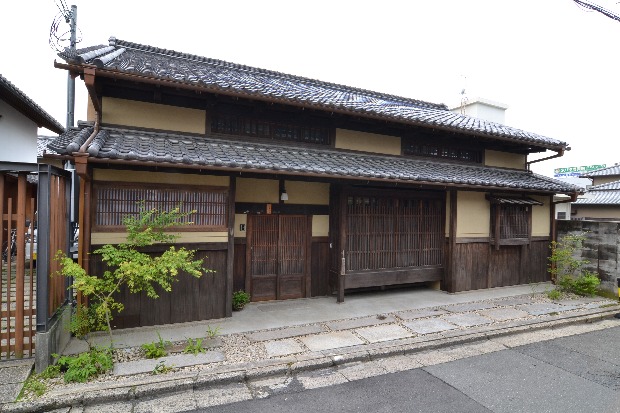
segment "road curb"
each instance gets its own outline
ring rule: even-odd
[[[110,383],[96,383],[92,391],[86,391],[82,388],[69,391],[49,399],[0,404],[0,412],[13,413],[42,412],[62,408],[91,406],[103,403],[149,399],[154,396],[190,390],[200,390],[210,387],[276,376],[290,375],[352,363],[365,362],[403,355],[411,355],[416,353],[488,340],[495,338],[542,330],[552,330],[571,325],[593,323],[612,318],[618,311],[617,307],[610,309],[602,309],[590,310],[586,313],[552,316],[545,319],[522,320],[497,327],[490,326],[453,331],[380,343],[360,345],[336,350],[316,352],[294,357],[225,366],[214,371],[184,372],[175,376],[154,376],[135,383],[116,382]]]

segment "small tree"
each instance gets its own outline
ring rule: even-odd
[[[116,245],[107,244],[94,251],[94,254],[101,254],[103,262],[110,268],[99,277],[87,274],[85,270],[61,252],[57,256],[61,265],[60,274],[73,279],[71,287],[80,292],[89,299],[89,311],[85,321],[74,323],[83,330],[78,333],[85,337],[91,329],[108,330],[112,346],[112,332],[111,325],[113,314],[121,312],[124,308],[123,304],[116,301],[113,296],[124,286],[132,293],[139,293],[145,291],[148,297],[157,299],[156,285],[167,292],[171,291],[172,283],[176,281],[180,270],[198,278],[205,272],[212,272],[202,268],[202,260],[194,260],[194,251],[172,246],[158,257],[152,257],[138,249],[159,243],[174,243],[178,236],[164,232],[174,226],[184,225],[180,222],[190,213],[181,213],[179,207],[167,212],[155,209],[147,210],[141,201],[139,217],[126,217],[123,222],[127,230],[127,241]],[[87,311],[79,308],[78,311]]]
[[[583,247],[583,241],[586,239],[584,234],[577,235],[566,235],[560,242],[552,241],[550,247],[552,252],[549,258],[548,271],[551,275],[552,280],[560,291],[568,292],[572,292],[579,295],[594,295],[600,283],[597,274],[583,268],[589,261],[575,258],[575,252]]]

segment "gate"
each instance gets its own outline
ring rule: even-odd
[[[68,251],[68,222],[67,207],[69,182],[65,171],[45,165],[40,167],[36,164],[0,162],[0,245],[2,249],[2,256],[0,268],[0,359],[34,357],[35,346],[34,339],[39,322],[47,323],[49,314],[53,314],[66,300],[66,281],[61,277],[54,277],[49,281],[51,299],[47,300],[48,276],[57,270],[57,263],[50,259],[49,249]],[[47,201],[37,195],[37,187],[40,193],[47,194]],[[40,296],[45,296],[45,307],[41,308]],[[56,180],[48,178],[53,175],[52,170],[56,171]],[[36,210],[46,203],[48,208]],[[39,177],[37,186],[37,171]]]
[[[252,301],[291,299],[305,297],[310,295],[309,277],[308,273],[310,225],[308,217],[291,215],[249,215],[248,220],[246,270],[246,289],[250,292]]]

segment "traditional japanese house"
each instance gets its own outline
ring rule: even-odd
[[[87,254],[99,245],[123,240],[121,218],[136,211],[136,200],[163,209],[181,204],[185,210],[196,210],[192,225],[180,229],[180,241],[207,257],[205,265],[218,271],[213,275],[180,281],[171,293],[155,303],[145,298],[125,298],[126,308],[118,326],[144,325],[230,316],[232,290],[245,289],[256,300],[290,299],[335,294],[342,302],[345,292],[360,288],[419,283],[453,292],[548,280],[546,263],[553,219],[553,193],[574,194],[578,188],[529,172],[528,154],[551,151],[558,157],[567,149],[567,143],[503,125],[451,112],[445,106],[236,64],[111,38],[108,43],[60,55],[66,61],[55,65],[83,79],[90,97],[88,120],[49,145],[61,158],[73,160],[81,178],[80,263],[95,273],[100,271],[97,257]]]

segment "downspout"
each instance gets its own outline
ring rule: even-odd
[[[95,113],[95,121],[92,133],[80,147],[78,151],[72,154],[74,158],[76,167],[76,172],[80,178],[80,191],[79,214],[78,222],[81,233],[78,242],[78,265],[88,273],[90,265],[91,225],[90,227],[91,219],[90,213],[91,205],[91,176],[88,166],[88,160],[89,156],[87,149],[100,130],[101,116],[101,102],[96,92],[95,85],[95,68],[84,68],[84,81],[88,91]],[[86,298],[78,291],[77,302],[83,305],[87,304]]]
[[[563,148],[556,152],[556,154],[543,158],[538,159],[531,161],[527,161],[526,164],[528,170],[530,170],[530,165],[534,163],[540,162],[560,157],[564,155],[565,150],[570,151],[571,147],[566,147],[566,149]]]

